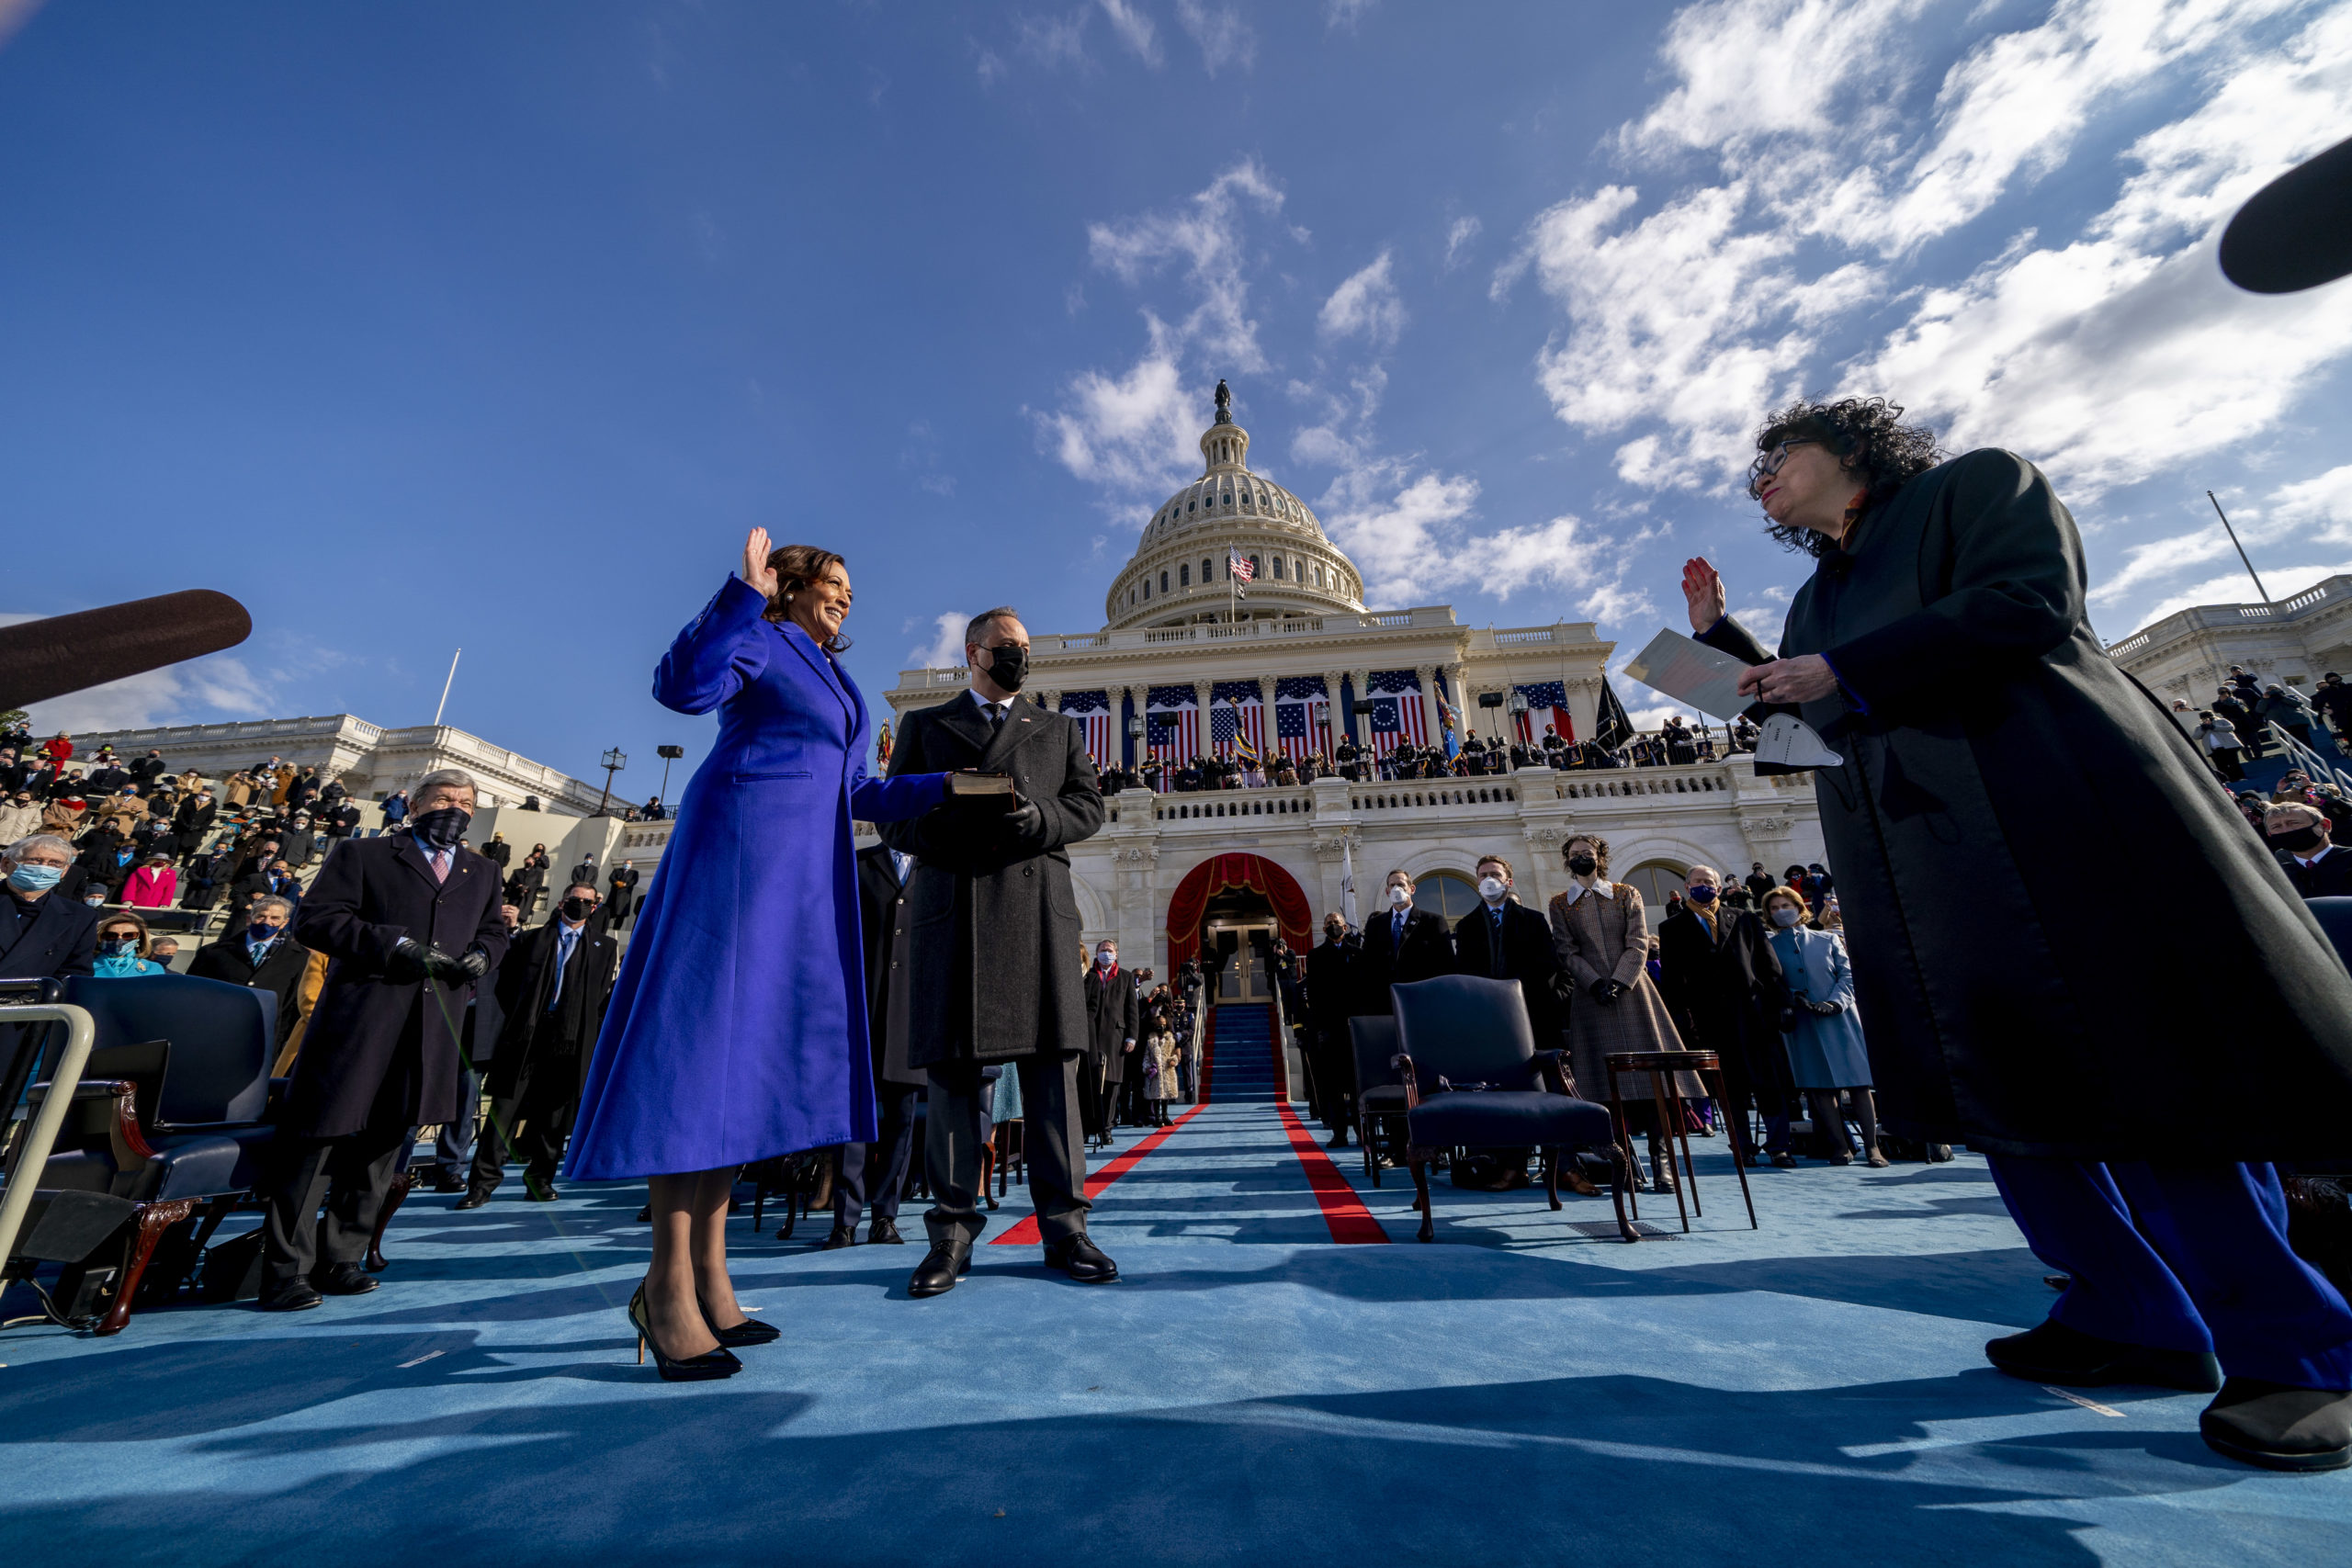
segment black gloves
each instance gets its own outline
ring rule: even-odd
[[[429,972],[429,961],[433,952],[424,944],[410,937],[398,942],[386,964],[385,978],[397,983],[413,983],[424,979]]]
[[[1033,802],[1023,801],[1017,804],[1002,819],[1007,832],[1015,842],[1026,846],[1041,845],[1045,837],[1045,818],[1041,808]]]
[[[467,948],[455,962],[455,968],[468,983],[481,980],[490,970],[491,963],[487,953],[477,944]]]
[[[483,977],[492,967],[487,953],[479,946],[469,946],[461,956],[453,957],[412,937],[399,942],[386,967],[386,978],[396,983],[413,983],[430,977],[451,987],[470,984]]]
[[[1604,977],[1594,982],[1589,990],[1595,1000],[1603,1004],[1611,1004],[1630,988],[1611,977]]]

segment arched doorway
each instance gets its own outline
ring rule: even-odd
[[[1171,898],[1168,916],[1169,956],[1171,967],[1191,957],[1222,953],[1226,961],[1218,966],[1215,999],[1221,1002],[1261,1002],[1271,999],[1271,981],[1266,972],[1265,951],[1276,934],[1300,953],[1312,945],[1311,907],[1295,878],[1276,863],[1258,855],[1238,852],[1214,856],[1187,874]]]

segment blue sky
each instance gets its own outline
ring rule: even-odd
[[[86,726],[353,711],[387,726],[429,720],[452,648],[466,648],[447,720],[582,777],[617,743],[641,795],[663,740],[700,756],[711,722],[666,715],[647,695],[651,664],[727,572],[750,525],[844,550],[856,580],[851,664],[873,700],[964,611],[1010,599],[1039,631],[1098,626],[1106,583],[1159,501],[1192,474],[1215,380],[1230,378],[1259,468],[1311,501],[1384,605],[1450,602],[1469,623],[1596,619],[1625,656],[1679,615],[1679,562],[1708,553],[1768,633],[1800,574],[1733,483],[1763,410],[1800,390],[1885,392],[1966,447],[2007,445],[2047,468],[2089,538],[2097,625],[2112,639],[2167,608],[2246,593],[2201,492],[2219,491],[2278,594],[2352,563],[2352,464],[2344,463],[2352,283],[2278,300],[2235,294],[2213,268],[2214,235],[2237,201],[2352,120],[2352,6],[2267,0],[1788,0],[1646,6],[1076,0],[1031,7],[854,5],[0,6],[21,27],[0,51],[0,495],[11,564],[0,613],[39,615],[198,584],[244,599],[257,631],[236,653],[49,705],[36,718]]]

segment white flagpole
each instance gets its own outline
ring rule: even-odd
[[[463,649],[459,648],[453,652],[452,661],[447,676],[445,680],[445,688],[437,705],[434,724],[436,728],[440,726],[447,697],[454,680],[454,674]]]
[[[1341,912],[1347,924],[1351,927],[1358,926],[1357,900],[1351,852],[1347,837],[1343,834],[1342,903]]]

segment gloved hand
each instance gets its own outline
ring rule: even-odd
[[[469,980],[461,960],[446,953],[436,947],[427,948],[424,959],[424,965],[429,976],[447,986],[462,985]]]
[[[1844,1010],[1838,1005],[1831,1001],[1815,1000],[1806,1004],[1815,1015],[1825,1017],[1833,1017],[1838,1015]]]
[[[1035,803],[1023,801],[1016,805],[1003,818],[1007,832],[1016,843],[1026,845],[1042,844],[1045,837],[1045,819],[1041,809]]]
[[[423,980],[429,972],[428,961],[431,951],[425,944],[409,937],[397,943],[386,966],[386,978],[396,983],[413,983]]]
[[[490,971],[491,964],[487,952],[477,944],[467,948],[455,963],[468,983],[481,980]]]
[[[1603,1004],[1612,1004],[1624,988],[1612,978],[1604,977],[1594,982],[1589,990],[1595,1000]]]

